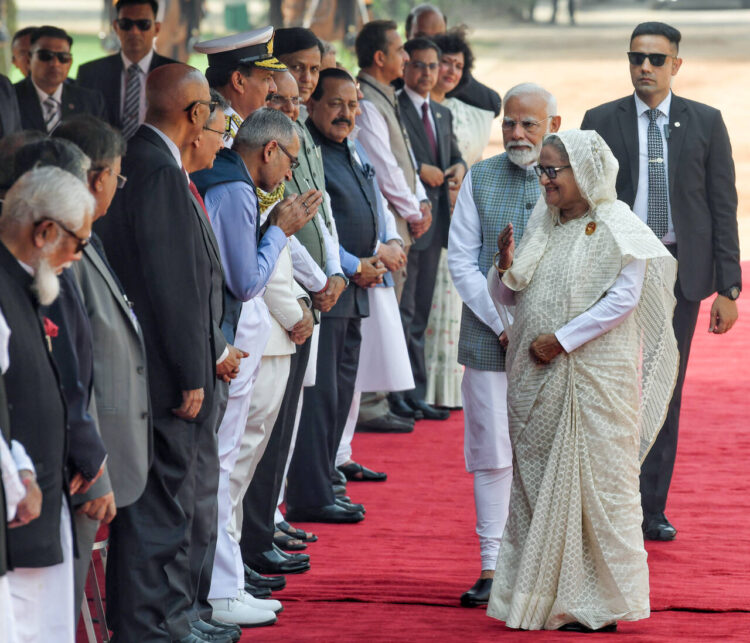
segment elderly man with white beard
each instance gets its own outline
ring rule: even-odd
[[[8,348],[9,366],[4,376],[9,411],[10,437],[25,447],[34,467],[23,467],[29,475],[35,475],[43,497],[41,515],[36,520],[8,531],[8,561],[13,570],[8,574],[18,639],[24,641],[48,639],[73,643],[75,630],[73,596],[73,547],[70,512],[66,499],[68,485],[65,478],[66,424],[65,406],[49,346],[55,333],[53,328],[43,325],[39,306],[52,304],[59,292],[58,274],[70,263],[78,260],[90,237],[94,200],[85,184],[72,174],[56,167],[42,167],[23,174],[6,194],[0,221],[0,307],[11,332]]]
[[[539,86],[529,82],[512,87],[503,98],[504,113],[502,128],[505,153],[476,163],[466,175],[458,196],[451,223],[448,246],[448,265],[456,288],[464,303],[460,329],[458,361],[465,366],[462,390],[465,425],[464,452],[467,470],[474,475],[474,492],[481,561],[481,574],[475,585],[461,596],[461,605],[471,607],[487,604],[508,509],[512,472],[512,454],[507,422],[505,356],[507,338],[503,324],[486,287],[486,274],[493,264],[499,232],[511,221],[519,240],[540,193],[540,186],[533,168],[538,160],[544,136],[559,129],[560,124],[555,97]]]

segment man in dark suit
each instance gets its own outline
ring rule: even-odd
[[[432,41],[422,38],[406,42],[405,48],[409,55],[404,74],[405,88],[397,95],[401,117],[412,144],[419,174],[432,205],[433,223],[426,233],[415,241],[408,254],[407,277],[400,303],[401,315],[415,383],[415,390],[391,394],[392,398],[400,397],[416,411],[420,411],[425,419],[448,419],[449,411],[436,409],[424,401],[427,376],[424,355],[424,336],[431,307],[441,249],[447,246],[450,212],[449,183],[460,184],[466,171],[452,128],[452,117],[449,110],[430,100],[430,92],[437,80],[440,51]]]
[[[106,105],[105,121],[121,129],[126,139],[130,138],[145,118],[146,108],[145,93],[146,77],[150,71],[165,64],[176,62],[155,52],[154,43],[162,24],[156,20],[158,5],[156,0],[119,0],[115,7],[117,15],[112,25],[122,47],[119,53],[91,61],[80,66],[77,73],[77,84],[90,89],[97,90],[103,94]]]
[[[29,26],[18,30],[13,35],[11,43],[12,59],[13,64],[21,73],[24,77],[28,76],[29,71],[31,43],[30,42],[31,34],[38,28],[34,26]]]
[[[4,75],[0,75],[0,139],[13,133],[22,130],[21,123],[21,118],[15,91],[8,78]]]
[[[30,72],[28,77],[15,84],[16,91],[23,129],[33,129],[50,132],[63,120],[73,114],[87,113],[102,117],[105,111],[104,100],[100,92],[87,89],[66,82],[72,63],[72,55],[70,51],[73,40],[64,30],[51,26],[41,26],[31,34]]]
[[[691,344],[701,300],[717,292],[711,310],[710,332],[721,334],[730,330],[738,316],[736,302],[741,286],[734,163],[727,131],[719,111],[712,107],[676,96],[670,91],[671,81],[681,66],[678,50],[681,33],[665,23],[651,22],[638,25],[631,36],[629,57],[631,78],[636,94],[600,106],[587,112],[582,123],[582,129],[594,129],[605,139],[620,163],[616,186],[619,199],[631,206],[636,214],[649,225],[679,262],[675,295],[677,300],[673,324],[680,354],[678,377],[665,422],[641,469],[641,495],[644,518],[644,537],[654,540],[672,540],[677,533],[664,514],[675,459],[682,390]]]
[[[73,549],[65,459],[67,444],[66,409],[50,348],[56,334],[54,325],[41,323],[40,305],[50,305],[59,293],[58,273],[69,262],[78,260],[90,234],[94,203],[84,184],[70,173],[56,167],[41,167],[25,173],[7,193],[0,223],[0,305],[11,332],[9,347],[10,366],[4,376],[10,419],[10,437],[23,445],[32,461],[43,496],[42,512],[37,520],[9,532],[9,578],[19,640],[43,640],[51,630],[66,641],[74,638],[74,609],[71,588],[73,580]]]
[[[190,537],[196,502],[193,492],[200,433],[208,430],[213,409],[216,337],[212,306],[212,270],[209,242],[199,218],[206,216],[192,200],[180,153],[199,136],[213,108],[206,79],[196,69],[180,63],[160,67],[149,75],[146,88],[148,107],[145,121],[133,137],[121,167],[129,182],[115,197],[108,216],[97,222],[97,228],[112,266],[132,301],[142,328],[147,351],[154,438],[153,460],[144,492],[136,502],[120,511],[120,527],[111,541],[107,588],[109,622],[119,641],[140,641],[144,639],[202,640],[190,627],[195,591],[185,553],[191,550]]]
[[[315,143],[320,146],[325,170],[326,186],[341,245],[360,260],[349,285],[329,312],[323,313],[320,334],[316,385],[304,390],[303,406],[296,448],[290,464],[287,495],[287,520],[327,522],[360,522],[364,517],[360,507],[335,499],[331,479],[336,453],[351,405],[359,356],[361,318],[369,314],[367,288],[381,281],[386,269],[374,254],[378,239],[377,202],[373,180],[355,160],[349,135],[353,129],[358,103],[356,85],[348,72],[335,68],[320,71],[319,81],[308,103],[309,116],[307,126]]]

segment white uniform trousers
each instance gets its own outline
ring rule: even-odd
[[[75,616],[79,612],[74,606],[73,544],[71,518],[67,502],[63,497],[61,511],[60,532],[63,560],[60,564],[38,568],[17,568],[7,573],[13,607],[17,643],[37,643],[42,641],[52,643],[73,643],[76,629]]]
[[[291,355],[263,357],[258,378],[256,382],[244,433],[241,440],[240,452],[230,479],[230,492],[233,515],[229,528],[230,534],[238,543],[241,537],[243,515],[242,510],[242,502],[257,467],[265,451],[271,432],[279,413],[289,375]],[[239,569],[243,570],[242,559],[240,555],[236,562]],[[244,570],[240,577],[244,589]]]
[[[218,431],[218,451],[220,468],[217,498],[217,538],[209,599],[236,598],[238,591],[236,559],[240,554],[239,545],[229,532],[232,513],[230,490],[230,477],[238,456],[252,397],[254,385],[260,370],[262,354],[270,334],[270,319],[267,307],[260,296],[243,303],[234,345],[248,352],[249,356],[241,361],[239,374],[230,384],[226,410]]]
[[[0,577],[0,640],[4,643],[17,643],[13,605],[8,577],[7,574]]]
[[[477,521],[476,530],[479,537],[482,570],[494,570],[503,532],[507,518],[512,478],[512,450],[509,436],[507,414],[507,376],[505,372],[485,371],[466,367],[461,387],[465,425],[464,453],[467,471],[474,473],[474,492]]]
[[[352,443],[359,414],[361,396],[361,392],[355,391],[343,433],[337,452],[335,464],[337,467],[349,461],[352,457]]]

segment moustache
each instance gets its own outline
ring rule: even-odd
[[[351,120],[346,118],[341,117],[343,118],[338,118],[333,121],[332,120],[332,125],[342,124],[346,124],[347,126],[351,126],[352,124]]]

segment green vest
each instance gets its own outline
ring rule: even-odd
[[[513,222],[516,245],[520,241],[529,217],[542,191],[535,173],[519,167],[508,160],[504,153],[474,164],[471,169],[473,199],[478,211],[482,234],[482,245],[478,259],[479,270],[486,275],[493,264],[494,255],[497,250],[497,237],[509,222]],[[505,354],[494,331],[486,325],[464,304],[462,311],[459,341],[458,362],[476,370],[505,371]]]
[[[300,142],[300,151],[298,157],[299,167],[294,170],[292,181],[286,183],[285,194],[301,194],[310,189],[316,189],[325,192],[325,181],[320,148],[314,144],[306,127],[300,121],[294,123]],[[323,271],[326,272],[326,252],[324,239],[318,218],[314,217],[301,229],[295,235]],[[328,206],[324,200],[321,209],[321,214],[330,233],[331,230],[331,216]]]

